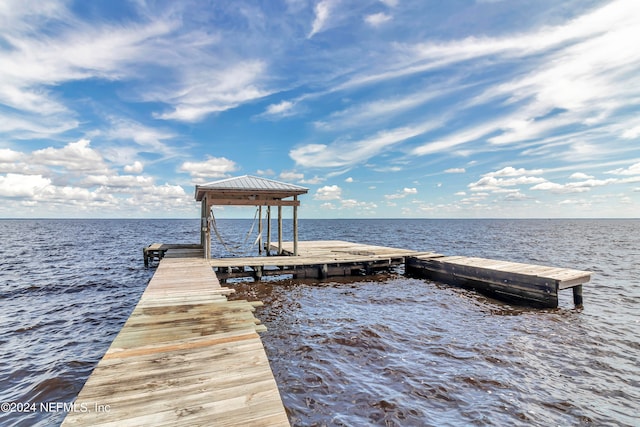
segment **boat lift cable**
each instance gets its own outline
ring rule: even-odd
[[[248,249],[245,249],[243,252],[241,249],[246,246],[247,242],[255,227],[257,216],[258,216],[259,208],[257,208],[254,217],[252,224],[244,239],[243,243],[236,245],[232,245],[224,241],[224,240],[218,229],[215,217],[212,209],[211,208],[209,221],[216,235],[218,240],[225,249],[228,252],[235,255],[242,255],[247,253]],[[252,246],[254,246],[258,243],[261,238],[261,232],[257,237]]]

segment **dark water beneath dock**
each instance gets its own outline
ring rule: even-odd
[[[444,425],[609,425],[613,426],[638,425],[640,409],[640,220],[307,220],[300,223],[301,240],[337,239],[456,255],[467,255],[576,268],[595,272],[591,282],[584,286],[585,309],[573,309],[571,290],[560,292],[560,309],[538,310],[508,305],[468,291],[393,274],[355,280],[245,283],[234,284],[241,296],[266,302],[256,313],[269,330],[261,335],[293,425],[399,425],[403,426]],[[0,402],[38,404],[37,410],[20,413],[0,412],[0,425],[58,425],[64,417],[64,410],[40,411],[39,403],[72,401],[134,307],[154,271],[143,269],[141,247],[153,242],[193,243],[199,240],[197,220],[0,220]],[[218,221],[226,236],[247,232],[251,221]]]

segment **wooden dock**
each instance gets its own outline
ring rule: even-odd
[[[297,279],[310,278],[323,279],[328,277],[362,275],[370,274],[402,265],[405,261],[406,256],[420,254],[410,250],[371,245],[360,244],[343,241],[304,241],[297,244],[298,256],[293,256],[294,248],[292,242],[286,242],[282,244],[283,255],[278,256],[222,258],[208,260],[219,278],[223,282],[230,278],[249,277],[259,280],[264,276],[273,275],[291,275]],[[272,245],[270,251],[277,251],[277,245]]]
[[[249,277],[259,280],[264,276],[289,274],[296,278],[309,278],[322,279],[335,276],[366,275],[399,266],[404,264],[406,274],[426,278],[443,283],[475,289],[496,298],[522,304],[540,307],[558,307],[558,291],[572,287],[575,305],[582,306],[582,284],[590,280],[590,272],[564,268],[533,265],[473,257],[447,256],[431,252],[418,252],[409,250],[341,241],[307,241],[298,243],[298,256],[293,256],[293,243],[283,242],[283,256],[210,259],[210,263],[220,280],[225,281],[230,278]],[[273,245],[272,250],[278,249]]]
[[[168,249],[136,307],[118,335],[83,387],[62,426],[209,426],[213,425],[236,426],[289,426],[288,420],[258,332],[265,329],[253,315],[254,304],[246,301],[230,301],[225,297],[234,290],[221,287],[202,250],[194,256],[194,248]]]
[[[549,267],[474,257],[452,256],[446,256],[434,253],[411,256],[406,259],[405,272],[409,275],[426,278],[445,283],[474,289],[483,292],[500,299],[533,306],[554,308],[558,306],[558,291],[572,287],[575,306],[581,306],[583,302],[582,297],[582,284],[590,280],[590,272],[564,268]]]

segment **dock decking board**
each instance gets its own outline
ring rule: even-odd
[[[233,426],[289,426],[288,420],[260,338],[256,332],[265,329],[253,315],[254,306],[260,304],[244,301],[228,301],[225,296],[234,290],[221,287],[209,263],[203,258],[178,258],[193,253],[193,247],[168,249],[135,309],[110,347],[89,378],[75,401],[76,407],[88,409],[69,412],[62,426],[125,426],[129,425],[180,426],[214,425]]]

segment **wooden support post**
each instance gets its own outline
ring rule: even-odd
[[[270,256],[271,236],[271,206],[267,206],[267,239],[266,248],[265,248],[267,256]]]
[[[296,256],[298,255],[298,222],[297,209],[297,205],[294,205],[293,208],[293,255]],[[294,196],[294,201],[297,201],[297,196]]]
[[[253,276],[255,281],[261,281],[263,274],[263,267],[261,266],[254,266],[256,267],[252,267],[254,271],[254,272]]]
[[[582,285],[577,285],[572,288],[573,290],[573,295],[574,305],[579,308],[583,306]]]
[[[282,244],[283,240],[282,229],[283,225],[282,218],[282,206],[278,206],[278,250],[277,255],[282,255]]]
[[[206,206],[205,208],[206,202],[204,198],[201,202],[201,222],[200,239],[200,243],[203,247],[204,249],[205,239],[205,221],[207,216],[206,211]]]
[[[258,214],[258,253],[262,255],[262,229],[263,231],[262,222],[262,208],[261,204],[258,208],[259,213]]]
[[[322,264],[318,269],[318,273],[319,279],[326,279],[328,276],[328,265],[326,264]]]
[[[210,220],[211,210],[212,206],[208,203],[208,198],[205,197],[203,200],[203,204],[205,205],[205,215],[203,227],[205,231],[204,254],[205,259],[211,259],[211,231]]]

